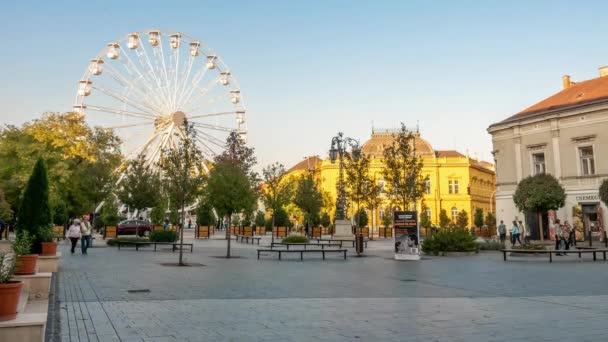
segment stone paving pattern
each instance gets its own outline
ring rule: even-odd
[[[592,262],[589,257],[580,260],[574,256],[563,257],[551,265],[546,258],[517,258],[505,264],[500,253],[489,252],[467,257],[428,257],[419,262],[398,262],[391,260],[391,241],[371,241],[365,258],[357,258],[350,254],[348,260],[330,257],[326,261],[309,254],[302,263],[298,256],[281,261],[269,256],[256,260],[256,246],[233,243],[233,253],[238,259],[223,259],[226,242],[221,240],[195,240],[194,254],[185,253],[187,260],[206,265],[202,267],[168,267],[160,264],[177,261],[177,254],[168,250],[154,251],[103,247],[99,240],[88,256],[70,255],[66,244],[60,247],[63,254],[57,288],[61,331],[53,339],[63,341],[410,341],[608,341],[608,262]],[[128,290],[145,290],[150,292],[129,293]]]

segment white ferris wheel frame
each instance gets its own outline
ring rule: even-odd
[[[219,147],[223,149],[225,142],[210,133],[211,131],[228,133],[235,132],[246,141],[247,125],[245,106],[238,82],[222,59],[212,49],[193,37],[184,33],[164,31],[154,29],[129,34],[114,42],[109,43],[89,64],[79,83],[74,110],[85,116],[87,112],[103,113],[136,119],[141,119],[140,122],[111,126],[107,129],[117,129],[153,125],[154,132],[143,145],[135,149],[127,155],[127,160],[139,155],[145,155],[147,166],[154,167],[164,149],[176,148],[180,140],[184,138],[183,125],[184,119],[192,123],[196,133],[196,141],[206,160],[211,160]],[[87,98],[93,91],[98,92],[121,103],[123,108],[106,107],[88,102]],[[122,87],[122,92],[113,89],[96,86],[95,78],[104,72]],[[234,115],[235,123],[234,128],[205,122],[205,118]],[[232,110],[217,112],[205,112],[205,107],[218,101],[229,101],[232,106]],[[205,96],[217,86],[227,88],[219,95],[204,102]],[[117,70],[108,60],[114,61],[117,59],[122,63],[127,75]],[[210,72],[215,74],[208,83],[201,87],[201,83]],[[192,68],[198,59],[206,60],[202,67]],[[187,59],[180,60],[180,53],[188,53]],[[163,39],[169,39],[169,44],[164,46]],[[180,65],[184,60],[186,65]],[[170,51],[166,54],[167,46]]]

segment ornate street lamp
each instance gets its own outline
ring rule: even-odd
[[[343,158],[349,145],[351,146],[358,145],[357,141],[348,137],[344,137],[343,133],[339,132],[337,136],[333,137],[329,153],[331,163],[334,164],[337,160],[339,163],[339,171],[337,188],[336,211],[335,219],[342,220],[346,217],[344,212],[346,201],[346,196],[343,172]]]

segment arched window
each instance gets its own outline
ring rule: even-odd
[[[458,215],[458,209],[455,207],[454,206],[451,210],[452,214],[452,221],[455,222],[456,222]]]

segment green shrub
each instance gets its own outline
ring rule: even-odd
[[[55,235],[53,230],[49,225],[48,227],[44,227],[39,229],[38,236],[40,241],[46,243],[53,242],[55,238]]]
[[[479,249],[482,250],[499,250],[505,248],[504,244],[500,242],[494,241],[489,241],[491,242],[481,243],[479,245]]]
[[[428,254],[439,255],[448,252],[477,252],[479,249],[479,245],[466,229],[447,229],[441,230],[425,239],[422,244],[422,250]]]
[[[174,242],[177,240],[177,236],[176,232],[172,231],[153,231],[155,232],[151,232],[149,237],[150,241],[155,242]]]
[[[532,250],[546,250],[546,245],[538,243],[528,243],[530,244],[526,244],[519,246],[515,246],[511,248],[515,249]]]
[[[31,236],[28,231],[24,230],[19,233],[16,238],[11,245],[14,253],[18,256],[29,255],[31,252],[33,240]]]
[[[310,241],[308,237],[297,235],[291,235],[282,239],[282,242],[285,243],[309,243]]]
[[[117,242],[148,242],[150,241],[146,238],[130,237],[122,237],[118,238],[110,239],[106,240],[106,244],[109,246],[115,246]]]

